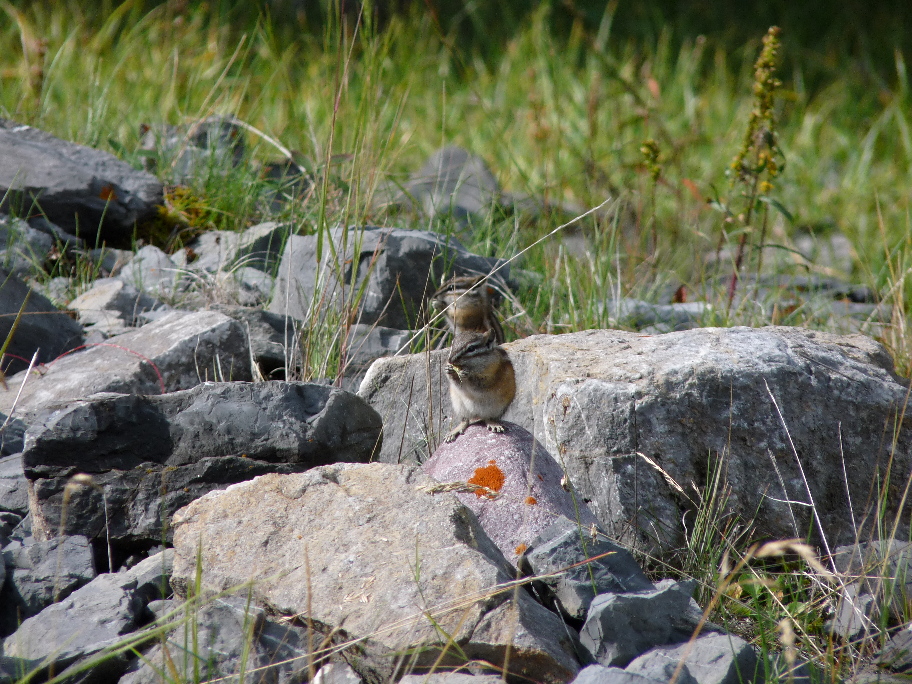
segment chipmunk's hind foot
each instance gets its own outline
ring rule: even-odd
[[[484,422],[487,427],[491,432],[496,433],[504,433],[506,428],[501,422],[494,420],[485,420]]]

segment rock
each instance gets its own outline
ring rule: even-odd
[[[329,663],[320,668],[313,680],[313,684],[362,684],[362,680],[352,668],[347,663]],[[407,679],[407,677],[400,680],[400,684]]]
[[[207,231],[194,240],[189,246],[198,257],[188,265],[191,269],[210,272],[229,271],[241,267],[248,267],[269,273],[275,268],[279,261],[284,243],[291,231],[290,225],[273,222],[266,222],[250,227],[242,232],[228,231]]]
[[[879,653],[877,659],[877,664],[896,672],[905,673],[912,672],[912,623],[908,623],[901,629],[892,634]]]
[[[73,279],[63,276],[57,276],[43,282],[34,279],[30,279],[26,284],[32,288],[32,292],[40,295],[47,299],[54,307],[65,308],[72,297],[74,285]]]
[[[46,539],[59,533],[64,498],[68,498],[65,530],[75,530],[101,541],[108,534],[115,547],[158,543],[172,532],[166,527],[169,514],[205,493],[269,472],[294,472],[337,461],[368,461],[379,439],[381,424],[378,415],[354,394],[322,385],[278,383],[208,383],[189,390],[158,396],[105,394],[75,403],[55,413],[46,424],[29,430],[23,455],[24,471],[30,482],[30,505],[35,536]],[[77,472],[92,476],[93,485],[65,492],[72,475]]]
[[[347,354],[344,373],[345,383],[356,390],[370,366],[376,359],[396,354],[403,349],[408,349],[410,342],[415,332],[407,330],[399,330],[375,325],[355,324],[350,327],[346,343]]]
[[[454,672],[437,672],[429,675],[407,675],[399,680],[399,684],[498,684],[504,681],[501,675],[476,675]]]
[[[658,684],[658,680],[646,677],[615,667],[605,667],[594,663],[583,669],[571,684]],[[689,678],[685,672],[683,676],[679,676],[675,684],[694,684],[693,677]]]
[[[669,681],[680,663],[684,663],[682,670],[686,670],[688,676],[678,678],[678,683],[689,681],[696,684],[744,684],[757,681],[765,681],[763,669],[752,646],[737,636],[722,634],[702,634],[696,640],[673,647],[657,647],[634,660],[627,666],[626,671],[661,681]]]
[[[465,482],[482,485],[494,491],[496,499],[482,492],[455,494],[460,501],[474,512],[482,527],[506,557],[513,561],[527,549],[534,539],[560,516],[577,521],[585,530],[598,523],[586,505],[562,488],[563,471],[541,444],[536,442],[531,433],[512,423],[505,423],[506,431],[500,434],[490,432],[484,425],[472,425],[452,443],[443,443],[423,466],[424,472],[441,482]]]
[[[245,333],[239,324],[228,317],[213,311],[194,312],[172,312],[139,329],[112,337],[103,344],[62,358],[46,368],[42,374],[34,374],[27,379],[24,372],[8,379],[9,391],[0,392],[0,410],[8,414],[21,385],[25,384],[17,404],[16,415],[28,424],[73,400],[80,399],[99,392],[117,392],[141,394],[158,394],[190,388],[211,379],[250,380],[250,356]]]
[[[627,327],[655,334],[697,328],[704,324],[712,317],[713,306],[705,302],[693,302],[666,304],[654,304],[646,301],[628,298],[606,300],[604,307],[609,323],[614,327]]]
[[[37,615],[25,620],[15,633],[6,638],[3,644],[4,655],[22,659],[30,664],[29,670],[36,669],[38,673],[50,671],[63,674],[64,669],[78,661],[84,663],[92,656],[115,644],[143,623],[146,604],[154,598],[160,598],[160,588],[166,577],[167,564],[163,561],[170,553],[152,557],[132,569],[121,573],[100,575],[62,601],[48,606]],[[113,655],[103,659],[92,673],[95,677],[90,681],[107,682],[116,681],[126,666],[126,657]]]
[[[0,343],[8,337],[24,301],[28,297],[22,317],[6,351],[8,360],[3,363],[6,374],[11,375],[27,368],[34,353],[38,351],[37,363],[49,363],[63,353],[83,344],[82,328],[78,323],[55,307],[46,297],[34,291],[22,281],[0,268]]]
[[[332,229],[324,235],[321,260],[316,259],[318,239],[316,235],[292,236],[288,239],[277,274],[276,286],[268,311],[308,321],[315,316],[335,315],[344,310],[343,299],[349,300],[363,288],[363,294],[358,305],[357,322],[405,330],[412,329],[424,314],[427,300],[439,283],[453,274],[468,275],[489,273],[503,261],[471,254],[456,239],[425,231],[369,227],[358,229]],[[498,272],[505,278],[509,275],[506,266]],[[353,268],[356,282],[353,290],[351,286]],[[311,313],[312,302],[318,307]]]
[[[0,265],[15,276],[24,278],[33,275],[37,275],[54,245],[53,237],[32,227],[24,220],[0,214]]]
[[[391,677],[404,649],[417,648],[409,660],[413,672],[424,671],[439,660],[441,630],[452,637],[454,644],[439,661],[438,669],[463,665],[463,657],[502,664],[510,644],[509,668],[519,676],[546,682],[567,682],[578,670],[573,644],[557,617],[538,605],[523,591],[496,592],[496,585],[509,581],[513,571],[470,512],[451,493],[429,494],[426,488],[437,484],[415,467],[374,463],[324,466],[294,475],[266,475],[202,497],[174,515],[176,562],[172,584],[179,595],[186,595],[196,580],[197,554],[202,554],[201,590],[215,593],[250,581],[254,600],[280,614],[304,616],[322,631],[338,630],[339,639],[363,639],[346,659],[364,678]],[[326,530],[344,530],[344,544]],[[511,598],[516,600],[517,611],[510,609]]]
[[[22,465],[22,457],[20,453],[0,458],[0,511],[7,511],[23,515],[27,514],[28,506],[28,489]]]
[[[168,635],[165,645],[155,644],[120,680],[120,684],[158,684],[162,682],[161,672],[166,671],[184,681],[209,681],[241,674],[238,681],[283,684],[292,684],[303,681],[308,665],[308,642],[305,629],[288,625],[282,625],[268,618],[263,610],[251,605],[242,597],[223,597],[201,607],[188,607],[186,619]],[[176,658],[172,654],[182,652],[190,642],[199,645],[186,657]],[[166,661],[165,648],[169,653],[170,661]]]
[[[136,252],[134,258],[122,268],[118,278],[129,285],[154,297],[166,297],[173,294],[183,275],[177,265],[160,249],[152,245],[147,245]]]
[[[96,575],[92,551],[88,539],[82,536],[66,536],[43,542],[27,539],[25,543],[13,542],[2,549],[2,556],[8,577],[0,592],[0,635],[5,636],[13,632],[21,621],[37,614],[48,605],[69,595],[75,590],[91,581]]]
[[[661,555],[683,543],[682,515],[693,505],[668,484],[650,461],[683,486],[706,486],[721,453],[726,482],[731,488],[728,511],[757,524],[757,533],[774,538],[792,538],[814,529],[808,506],[788,506],[784,501],[808,502],[808,495],[790,442],[770,394],[774,395],[799,458],[830,544],[854,541],[872,481],[903,481],[912,469],[912,433],[905,426],[897,428],[896,443],[881,438],[884,424],[890,426],[905,404],[906,382],[897,378],[885,348],[867,338],[780,327],[701,329],[650,336],[614,331],[591,331],[555,336],[534,336],[506,345],[518,377],[517,397],[503,418],[531,430],[550,452],[559,456],[571,481],[600,520],[603,530],[626,546],[639,545]],[[358,393],[382,415],[387,439],[379,461],[424,456],[442,437],[450,410],[443,367],[447,351],[377,360],[368,372]],[[902,492],[890,489],[885,502],[887,520],[900,520],[901,535],[907,534],[908,510],[899,511]],[[847,501],[844,471],[855,508],[855,524]]]
[[[379,205],[399,205],[405,208],[420,211],[427,216],[452,216],[462,225],[469,223],[473,215],[482,217],[501,199],[500,187],[484,160],[457,146],[448,146],[436,151],[426,162],[417,173],[413,174],[401,190],[392,184],[380,188],[374,201]]]
[[[601,531],[594,539],[589,530],[565,517],[560,517],[541,532],[526,551],[522,560],[523,567],[527,567],[530,574],[539,575],[561,574],[541,580],[552,592],[562,613],[572,620],[583,620],[596,594],[635,592],[652,590],[653,586],[630,553],[606,538]],[[603,557],[586,564],[581,564],[589,558]]]
[[[103,247],[86,250],[85,255],[97,266],[99,277],[113,277],[119,274],[123,267],[133,259],[135,253],[131,250],[125,250]]]
[[[177,184],[186,184],[201,177],[205,178],[211,174],[224,175],[234,166],[238,166],[246,155],[246,146],[243,131],[230,117],[212,116],[201,120],[176,126],[165,124],[142,124],[140,128],[140,149],[143,154],[144,166],[149,171],[155,171]]]
[[[836,570],[844,576],[861,578],[857,581],[846,584],[839,598],[833,618],[826,625],[828,630],[846,640],[855,640],[870,632],[877,632],[884,621],[881,616],[884,610],[893,622],[903,621],[907,616],[907,607],[912,601],[912,544],[897,539],[861,543],[839,547],[834,550],[832,559]]]
[[[597,596],[591,605],[584,625],[580,633],[582,645],[598,663],[607,666],[626,666],[634,658],[657,645],[672,644],[687,640],[690,636],[695,623],[691,618],[691,595],[696,585],[694,579],[683,582],[669,583],[659,586],[650,591],[627,593],[608,593]]]
[[[149,173],[135,170],[128,164],[105,152],[61,140],[35,128],[0,119],[0,196],[4,196],[3,207],[13,206],[40,213],[69,233],[94,240],[95,232],[99,233],[101,239],[128,245],[137,224],[152,218],[163,199],[162,184]]]
[[[241,324],[248,336],[251,354],[263,378],[268,380],[285,379],[289,374],[285,368],[288,363],[294,370],[298,355],[296,344],[296,322],[292,319],[262,310],[221,304],[215,304],[210,308],[232,318]]]
[[[81,324],[91,331],[100,331],[106,338],[123,332],[127,332],[126,328],[136,326],[139,314],[160,307],[160,303],[121,279],[115,278],[101,278],[94,281],[92,287],[71,301],[68,308],[78,312]]]

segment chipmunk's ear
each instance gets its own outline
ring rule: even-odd
[[[485,333],[484,342],[485,346],[492,346],[496,345],[496,331],[492,328]]]

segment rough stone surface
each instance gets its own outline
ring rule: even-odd
[[[208,383],[189,390],[158,396],[106,394],[75,403],[55,413],[48,422],[29,431],[23,456],[24,471],[30,482],[30,507],[35,535],[44,539],[59,533],[64,498],[68,496],[65,528],[99,539],[109,534],[115,544],[161,541],[169,515],[204,493],[269,472],[294,472],[337,461],[368,461],[378,442],[381,425],[378,415],[354,394],[322,385],[278,382],[272,383]],[[74,471],[91,475],[95,485],[64,493]]]
[[[313,680],[313,684],[362,684],[362,680],[352,668],[347,663],[329,663],[320,668]]]
[[[361,229],[332,229],[324,236],[321,259],[316,260],[318,236],[291,236],[287,242],[277,274],[276,285],[269,311],[308,321],[312,316],[337,315],[341,309],[343,298],[350,299],[354,294],[350,285],[355,275],[355,292],[364,287],[359,304],[357,322],[405,330],[413,328],[423,315],[427,300],[438,284],[451,275],[475,275],[488,273],[501,264],[500,260],[470,254],[456,239],[426,231],[369,227]],[[504,278],[508,276],[507,267],[499,271]]]
[[[170,551],[149,558],[132,569],[121,573],[100,575],[62,601],[48,606],[37,615],[24,621],[17,631],[5,639],[3,646],[5,656],[20,658],[29,663],[31,669],[40,665],[42,669],[52,668],[58,673],[72,663],[89,657],[110,646],[142,624],[146,604],[153,599],[161,598],[163,580],[170,572],[168,558],[172,555]],[[111,658],[107,665],[96,673],[97,681],[116,681],[126,664],[124,658]]]
[[[70,233],[84,237],[93,236],[100,226],[102,239],[129,242],[136,223],[153,217],[156,206],[163,202],[162,183],[149,173],[136,170],[108,153],[61,140],[41,130],[0,118],[0,196],[4,197],[4,205],[30,209],[34,202],[48,219]]]
[[[24,301],[28,295],[28,300],[19,324],[7,350],[7,354],[19,357],[8,356],[4,363],[4,372],[9,375],[26,369],[34,353],[38,351],[37,363],[49,363],[61,354],[82,344],[84,335],[81,326],[65,313],[60,311],[44,296],[32,290],[23,281],[0,268],[0,343],[7,338]]]
[[[188,265],[193,269],[214,272],[246,266],[263,271],[270,272],[278,263],[285,239],[291,229],[288,225],[275,222],[266,222],[251,227],[242,232],[228,231],[206,231],[190,244],[190,247],[199,257]]]
[[[284,626],[268,618],[263,610],[250,604],[241,596],[218,598],[200,608],[193,609],[186,620],[167,636],[166,646],[180,681],[210,681],[224,677],[232,681],[231,675],[245,675],[233,681],[279,684],[296,684],[305,678],[308,664],[306,629],[290,626]],[[165,659],[165,647],[156,643],[120,680],[120,684],[161,684],[161,671],[168,671],[173,676]],[[173,654],[183,652],[187,644],[199,643],[197,651],[185,658],[175,658]]]
[[[407,675],[399,680],[399,684],[498,684],[504,680],[500,675],[474,675],[456,672],[438,672],[428,675]]]
[[[168,296],[174,292],[183,275],[178,267],[171,258],[160,249],[152,245],[148,245],[138,250],[132,260],[124,266],[117,278],[137,289],[155,297]]]
[[[22,465],[22,453],[0,458],[0,510],[25,515],[28,510],[28,488]]]
[[[246,153],[244,130],[229,118],[217,115],[186,124],[174,125],[156,123],[140,125],[140,148],[146,153],[143,159],[145,168],[150,171],[156,171],[176,184],[185,184],[200,178],[205,178],[213,173],[223,175],[243,160]]]
[[[40,543],[30,538],[23,542],[14,541],[2,549],[2,558],[8,577],[0,592],[0,635],[6,636],[14,631],[19,622],[38,613],[57,599],[64,598],[76,589],[92,580],[96,575],[92,551],[87,538],[82,536],[67,536]]]
[[[583,669],[571,684],[658,684],[659,681],[615,667],[607,667],[597,664],[593,664]],[[688,677],[686,672],[683,677],[679,677],[676,684],[694,684],[693,679]],[[660,681],[667,682],[667,679]]]
[[[91,288],[77,297],[69,303],[68,308],[78,312],[81,324],[91,331],[100,331],[106,338],[126,331],[126,328],[136,326],[139,314],[160,307],[160,303],[119,278],[100,278],[95,281]]]
[[[257,309],[235,306],[216,304],[210,308],[226,315],[241,323],[248,336],[251,354],[263,378],[269,380],[288,378],[287,365],[294,369],[298,355],[296,344],[296,325],[301,323],[284,316]]]
[[[470,660],[479,656],[495,664],[503,661],[508,645],[517,640],[510,653],[510,667],[519,674],[547,682],[567,682],[578,670],[572,643],[556,616],[538,606],[524,591],[516,594],[519,610],[503,612],[514,592],[489,594],[495,585],[508,581],[513,571],[473,516],[451,493],[432,494],[418,489],[436,484],[415,467],[378,464],[325,466],[295,475],[267,475],[202,497],[174,515],[176,562],[172,584],[180,596],[195,582],[197,552],[202,554],[202,588],[217,592],[251,580],[254,600],[281,614],[306,614],[325,630],[340,628],[339,637],[362,638],[363,660],[353,665],[360,675],[389,676],[400,649],[420,646],[413,659],[415,668],[426,668],[438,660],[440,634],[427,618],[427,610]],[[441,661],[445,667],[461,664],[454,649]],[[324,533],[326,529],[344,530],[345,543],[340,546],[338,536]],[[524,622],[531,615],[535,625]]]
[[[0,265],[9,272],[19,277],[26,277],[34,271],[36,266],[43,265],[54,244],[54,237],[31,226],[25,220],[0,214]]]
[[[588,529],[565,517],[560,517],[540,533],[527,550],[522,560],[532,574],[538,575],[561,574],[542,580],[552,593],[560,610],[571,619],[584,619],[591,603],[597,594],[645,591],[652,590],[653,586],[629,551],[608,540],[600,530],[594,538]],[[583,565],[585,560],[598,557],[602,557]]]
[[[47,414],[71,401],[99,392],[116,392],[142,394],[159,394],[189,388],[210,379],[250,380],[250,356],[245,333],[239,324],[228,317],[212,311],[194,313],[174,312],[163,315],[160,319],[137,330],[112,337],[105,344],[65,356],[42,371],[27,378],[24,372],[8,379],[9,391],[0,391],[0,411],[8,413],[23,382],[24,386],[15,414],[31,425],[39,413]]]
[[[885,480],[887,464],[892,463],[891,481],[904,481],[912,467],[912,434],[903,422],[894,448],[890,436],[908,391],[905,382],[894,376],[892,362],[882,346],[862,336],[840,336],[794,328],[770,327],[691,330],[652,336],[603,329],[556,336],[535,336],[506,345],[518,376],[518,395],[504,417],[532,431],[551,453],[559,455],[571,479],[609,534],[627,545],[642,544],[656,553],[676,547],[683,539],[682,516],[689,505],[642,456],[646,456],[684,487],[706,485],[719,454],[730,489],[729,510],[757,522],[758,532],[778,539],[800,536],[813,527],[808,506],[788,506],[784,500],[808,502],[808,495],[788,435],[794,444],[830,544],[855,539],[840,453],[844,458],[857,526],[876,498],[871,483]],[[387,439],[380,461],[395,461],[400,458],[421,457],[441,439],[450,410],[443,367],[447,351],[375,361],[358,391],[383,417]],[[903,492],[899,488],[888,492],[886,516],[906,527],[910,516],[897,510]],[[783,414],[781,420],[769,393]]]
[[[886,667],[893,671],[907,673],[912,671],[912,622],[892,635],[880,652],[877,660],[879,665]]]
[[[506,432],[497,434],[480,425],[471,426],[453,442],[441,444],[423,467],[426,473],[440,482],[468,482],[485,486],[495,491],[494,498],[483,493],[457,493],[457,498],[474,512],[485,531],[507,558],[513,561],[527,549],[535,538],[559,516],[578,521],[585,530],[598,522],[585,504],[561,486],[564,473],[554,459],[528,431],[512,423],[505,423]]]
[[[672,647],[658,647],[638,657],[627,666],[626,671],[661,681],[669,681],[679,663],[683,661],[691,682],[697,684],[745,684],[756,681],[764,681],[763,668],[759,666],[758,658],[752,646],[737,636],[721,634],[703,634],[691,643],[685,643]],[[685,677],[678,682],[688,681]]]
[[[636,657],[654,646],[679,642],[689,639],[694,624],[691,618],[691,595],[695,587],[695,580],[667,583],[650,591],[620,594],[608,593],[597,596],[592,603],[585,623],[580,633],[581,643],[597,662],[606,666],[625,666]]]

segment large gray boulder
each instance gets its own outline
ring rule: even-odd
[[[193,270],[212,272],[231,270],[245,266],[269,272],[278,264],[284,242],[291,230],[291,226],[275,222],[265,222],[251,227],[241,232],[220,230],[204,232],[188,246],[197,259],[188,262],[187,266]]]
[[[717,464],[731,489],[728,510],[756,522],[758,533],[777,538],[801,537],[814,527],[808,505],[788,505],[789,500],[810,504],[805,478],[830,545],[852,541],[878,500],[872,482],[904,481],[912,468],[912,436],[903,415],[908,383],[895,375],[890,357],[881,345],[863,336],[840,336],[794,328],[772,327],[693,330],[650,336],[603,329],[556,336],[535,336],[506,345],[518,377],[517,396],[504,418],[528,428],[562,463],[570,479],[611,536],[663,553],[683,542],[682,518],[691,505],[686,492],[707,485]],[[358,391],[383,417],[387,439],[379,460],[394,461],[401,457],[426,458],[427,448],[442,440],[450,410],[443,367],[447,351],[377,360]],[[900,512],[901,488],[886,491],[884,514],[906,530],[908,511]],[[666,481],[665,473],[684,489],[683,495]]]
[[[294,472],[337,461],[368,461],[379,440],[381,424],[378,414],[354,394],[322,385],[277,382],[273,383],[208,383],[189,390],[158,396],[106,394],[75,403],[55,413],[45,425],[35,426],[27,434],[23,459],[25,475],[30,481],[30,509],[34,534],[43,540],[59,534],[62,518],[65,532],[75,531],[100,540],[109,536],[114,546],[144,543],[149,547],[172,533],[167,524],[170,514],[203,494],[269,472]],[[92,476],[93,486],[67,489],[74,472]]]
[[[115,392],[141,394],[156,394],[190,388],[208,380],[251,380],[250,357],[246,334],[240,324],[225,315],[212,311],[196,312],[172,312],[141,328],[109,338],[105,343],[65,356],[29,377],[23,372],[8,379],[9,391],[0,391],[0,412],[8,414],[15,403],[17,416],[30,424],[69,402],[100,392]]]
[[[129,244],[136,224],[151,218],[163,200],[163,188],[161,182],[149,173],[135,170],[128,164],[105,152],[62,140],[43,131],[0,118],[0,195],[3,199],[2,205],[42,213],[51,221],[70,233],[93,241],[97,232],[103,240]]]
[[[454,238],[426,231],[385,228],[369,226],[359,229],[331,229],[323,236],[321,259],[317,260],[317,235],[291,236],[288,240],[278,269],[274,295],[267,310],[306,321],[315,316],[339,316],[360,292],[357,322],[405,330],[412,329],[424,314],[428,298],[445,278],[451,275],[476,275],[488,273],[501,264],[501,260],[471,254]],[[509,275],[505,268],[498,272],[504,279]]]
[[[194,590],[198,566],[200,588],[205,592],[218,592],[242,585],[249,588],[254,601],[280,614],[292,615],[343,641],[353,638],[349,661],[368,681],[387,681],[406,652],[412,672],[423,672],[436,663],[444,670],[477,658],[498,666],[508,657],[512,673],[541,682],[567,682],[578,670],[573,641],[559,619],[522,591],[496,589],[516,575],[474,517],[451,493],[431,493],[436,482],[414,467],[374,463],[330,465],[293,475],[267,475],[200,498],[174,515],[176,559],[172,584],[179,596]],[[344,543],[338,534],[327,534],[327,530],[344,530]]]
[[[676,670],[680,667],[685,676],[679,677],[678,682],[690,681],[696,684],[749,684],[756,681],[768,681],[764,676],[764,671],[753,647],[737,636],[726,634],[701,634],[697,639],[677,645],[657,647],[638,657],[626,667],[626,671],[659,681],[670,681]]]
[[[37,363],[49,363],[61,354],[83,344],[83,328],[64,312],[60,311],[45,297],[32,289],[21,280],[0,268],[0,346],[9,335],[24,301],[28,298],[21,318],[7,350],[7,358],[4,362],[4,371],[9,375],[26,369],[34,353],[38,351]]]

